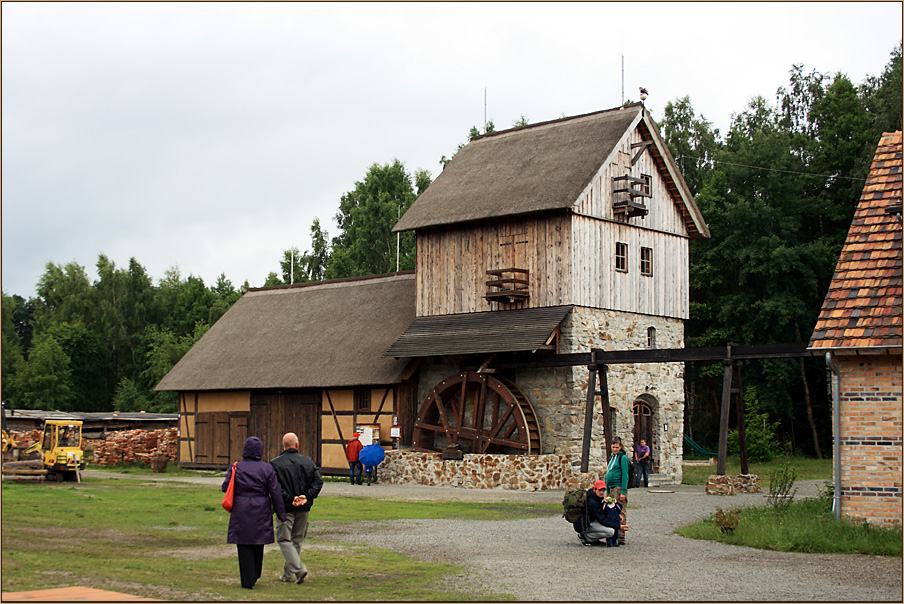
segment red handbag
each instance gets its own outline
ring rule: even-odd
[[[237,461],[233,463],[232,470],[232,474],[222,502],[222,507],[227,511],[231,512],[233,507],[234,490]]]

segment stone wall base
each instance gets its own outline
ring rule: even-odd
[[[733,495],[739,493],[757,493],[761,492],[758,482],[758,476],[750,474],[740,474],[735,476],[719,475],[711,475],[708,480],[705,489],[706,494],[711,495]]]
[[[526,491],[534,491],[554,489],[589,488],[594,481],[603,479],[606,469],[605,465],[591,464],[587,473],[580,473],[580,461],[569,454],[552,454],[532,456],[520,455],[465,454],[462,460],[443,460],[441,453],[429,453],[398,450],[387,451],[385,459],[379,469],[379,479],[384,482],[398,484],[419,484],[433,486],[451,486],[475,489],[500,489]]]

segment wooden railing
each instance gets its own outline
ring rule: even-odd
[[[509,268],[487,270],[486,275],[496,278],[486,281],[487,291],[485,298],[490,301],[511,302],[518,300],[525,300],[529,298],[529,273],[528,269]]]

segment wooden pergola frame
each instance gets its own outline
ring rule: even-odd
[[[501,369],[547,368],[586,365],[589,371],[582,446],[581,473],[587,473],[589,466],[589,453],[593,411],[596,397],[601,397],[607,456],[611,448],[611,409],[609,401],[607,373],[609,365],[622,364],[682,362],[710,362],[721,361],[724,367],[717,474],[725,475],[728,429],[731,398],[735,398],[740,443],[741,473],[748,473],[744,427],[744,412],[741,388],[740,368],[742,360],[794,358],[817,356],[821,353],[807,349],[807,343],[765,345],[746,345],[727,344],[723,347],[624,350],[612,351],[592,349],[590,353],[552,354],[537,354],[526,357],[517,355],[493,364],[494,368]],[[597,379],[601,384],[597,391]]]

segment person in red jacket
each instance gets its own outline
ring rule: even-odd
[[[346,454],[349,465],[350,473],[350,478],[351,484],[362,484],[363,467],[359,459],[359,454],[363,446],[359,439],[360,434],[356,432],[352,434],[352,439],[346,444]]]

